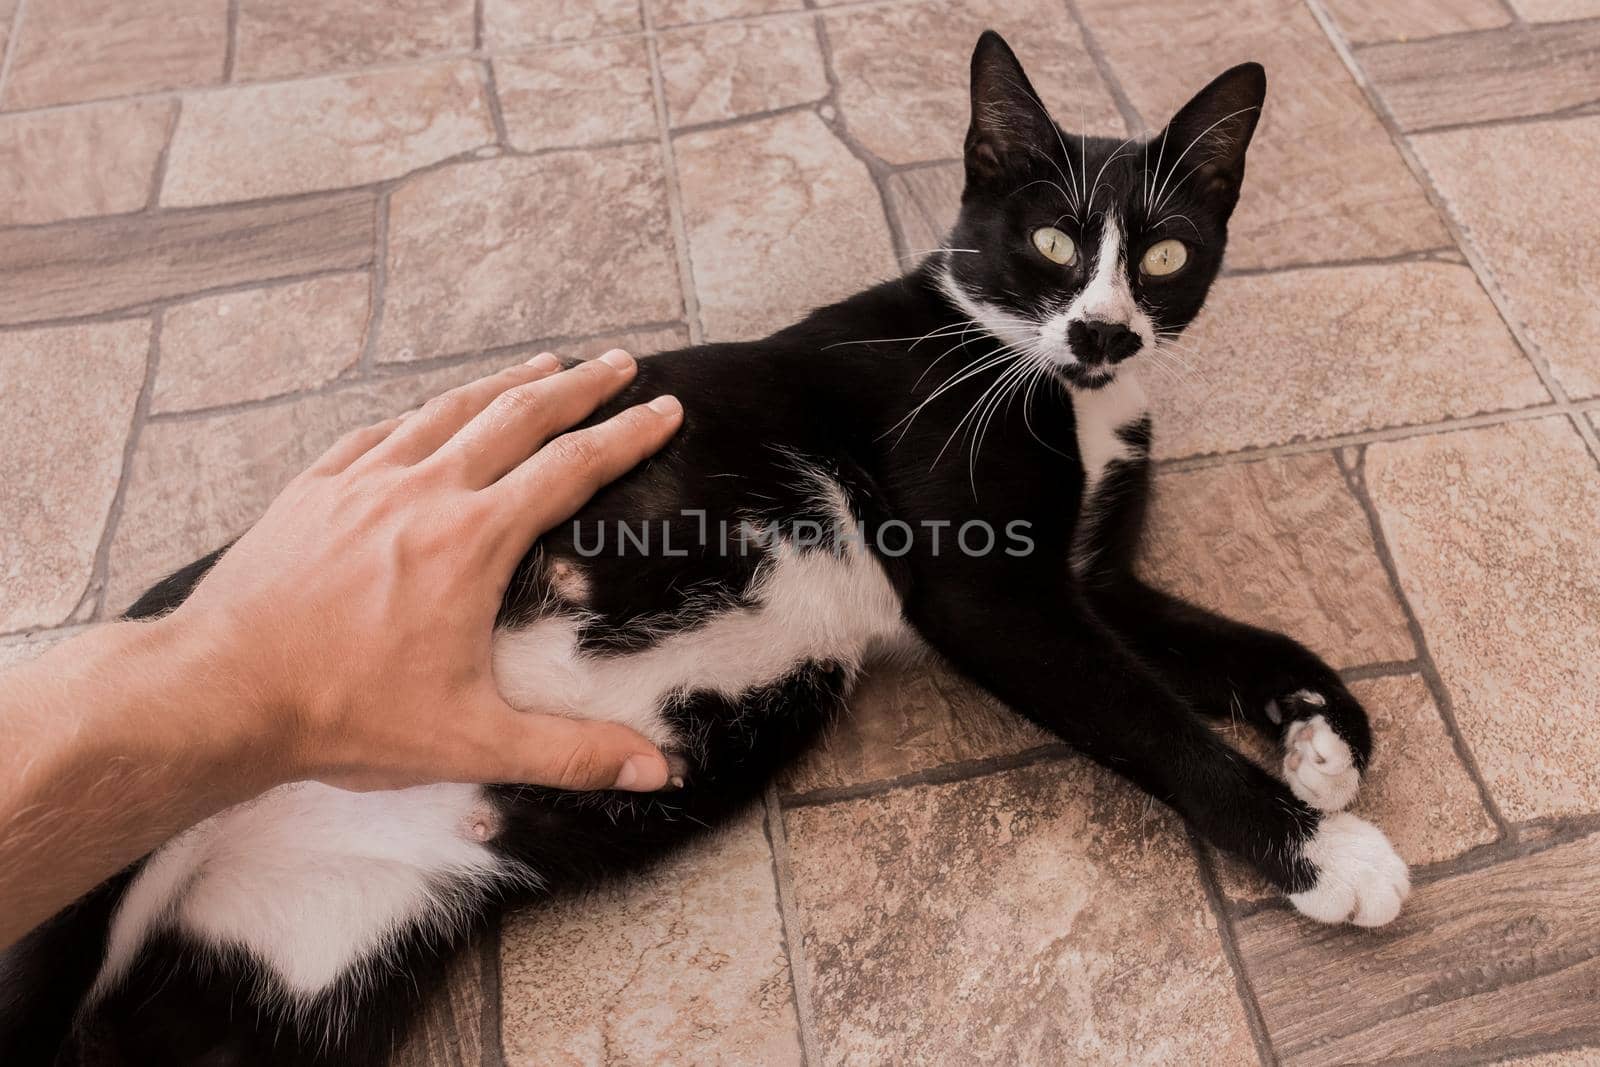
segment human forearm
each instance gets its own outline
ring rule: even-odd
[[[538,534],[571,515],[596,490],[660,447],[678,427],[682,409],[667,396],[565,434],[632,379],[635,363],[618,350],[566,372],[549,353],[453,391],[408,416],[351,432],[286,487],[261,519],[233,545],[173,612],[157,621],[113,623],[76,638],[0,680],[0,946],[172,835],[283,780],[314,779],[348,789],[394,789],[427,782],[525,782],[571,789],[655,790],[667,783],[667,762],[649,740],[620,724],[577,720],[505,703],[493,679],[491,639],[506,584]]]
[[[181,830],[292,775],[274,718],[236,674],[223,669],[212,649],[214,635],[199,634],[175,620],[111,623],[63,643],[36,660],[0,677],[0,947],[11,942],[62,905]]]

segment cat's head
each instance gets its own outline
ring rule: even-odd
[[[1238,200],[1247,151],[1265,94],[1263,67],[1250,62],[1227,70],[1204,88],[1148,141],[1118,140],[1066,133],[1051,119],[1006,41],[991,30],[980,37],[972,61],[972,118],[965,144],[966,185],[959,218],[941,262],[935,265],[940,286],[953,303],[1022,356],[1079,388],[1099,388],[1114,379],[1119,365],[1173,339],[1198,313],[1221,264],[1228,220]]]

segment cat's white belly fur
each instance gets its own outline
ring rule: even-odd
[[[308,781],[281,787],[205,821],[161,848],[139,874],[118,908],[96,989],[102,993],[123,974],[152,930],[174,925],[211,945],[245,947],[278,979],[285,996],[307,999],[326,989],[350,967],[380,953],[393,934],[419,922],[449,924],[460,914],[463,899],[500,880],[537,877],[539,872],[506,870],[502,858],[482,843],[491,814],[478,786],[446,784],[383,792],[355,793]],[[601,657],[576,649],[576,618],[548,616],[524,630],[499,632],[494,641],[494,672],[509,703],[522,708],[625,723],[664,746],[676,742],[660,709],[681,692],[707,690],[731,696],[780,680],[808,660],[826,660],[856,670],[873,654],[907,639],[898,597],[880,564],[857,541],[844,552],[798,552],[785,542],[773,548],[761,567],[750,606],[733,609],[636,653]]]

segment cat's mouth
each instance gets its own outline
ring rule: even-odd
[[[1087,390],[1095,390],[1105,387],[1115,380],[1117,371],[1114,366],[1103,364],[1088,366],[1080,363],[1062,365],[1057,371],[1070,387]]]

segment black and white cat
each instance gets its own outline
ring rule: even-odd
[[[544,537],[511,585],[495,644],[496,677],[510,702],[626,722],[678,756],[686,770],[682,788],[651,797],[448,784],[362,795],[308,782],[283,787],[205,821],[32,933],[0,963],[0,1060],[11,1067],[56,1062],[194,1064],[380,1063],[395,1045],[450,952],[503,908],[631,872],[739,812],[838,715],[863,664],[893,649],[929,648],[1002,701],[1178,810],[1207,841],[1243,857],[1313,920],[1378,925],[1395,918],[1408,891],[1407,869],[1379,829],[1346,812],[1372,749],[1367,717],[1333,670],[1291,638],[1222,619],[1144,585],[1131,571],[1148,491],[1151,426],[1133,368],[1192,321],[1218,271],[1266,84],[1261,67],[1248,63],[1221,74],[1147,143],[1068,135],[1051,121],[1008,46],[988,32],[974,53],[965,194],[951,242],[908,275],[849,298],[759,342],[699,346],[646,359],[620,405],[668,391],[684,399],[688,422],[668,449],[596,497],[571,526]],[[1206,723],[1236,710],[1282,744],[1282,782],[1224,744]],[[192,564],[151,590],[129,614],[153,616],[180,602],[216,556]]]

